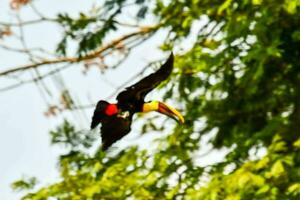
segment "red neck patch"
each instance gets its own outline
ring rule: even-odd
[[[110,104],[106,107],[105,112],[105,113],[107,116],[111,116],[118,113],[118,109],[116,104]]]

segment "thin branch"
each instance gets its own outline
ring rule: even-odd
[[[35,52],[43,54],[50,56],[52,56],[53,58],[54,54],[50,52],[49,52],[46,50],[42,48],[37,47],[33,48],[26,48],[28,49],[22,48],[18,48],[9,46],[5,44],[1,44],[0,42],[0,48],[4,50],[13,52],[17,53],[28,54],[28,51],[33,52]],[[37,57],[36,54],[35,57]]]
[[[0,21],[0,26],[13,27],[25,26],[48,22],[59,23],[57,19],[53,18],[39,18],[37,19],[36,19],[25,21],[21,23],[8,22]],[[133,24],[122,22],[121,21],[113,20],[113,22],[121,26],[129,27],[133,28],[137,28],[141,27],[141,26],[137,24]],[[98,21],[106,22],[108,20],[104,19],[101,19],[97,18],[97,22]]]
[[[27,49],[17,48],[12,47],[2,44],[0,44],[0,48],[4,49],[4,50],[20,53],[26,53],[29,51]],[[28,49],[31,51],[37,50],[35,49]]]
[[[23,23],[13,23],[0,21],[0,25],[3,26],[16,27],[28,25],[36,24],[44,22],[57,22],[57,20],[56,19],[44,18],[38,18],[40,19],[36,19],[22,22]]]
[[[66,69],[72,65],[68,64],[66,65],[65,65],[61,67],[51,71],[38,77],[28,80],[19,80],[19,82],[15,84],[10,85],[2,88],[0,88],[0,92],[2,92],[17,88],[26,84],[36,82],[47,77],[57,73],[65,69]],[[16,77],[11,77],[14,78]]]
[[[138,28],[142,26],[135,24],[131,24],[123,22],[117,21],[118,20],[113,20],[113,22],[121,26],[131,27],[134,28]]]
[[[19,26],[20,37],[20,41],[23,47],[23,49],[27,51],[27,55],[28,55],[30,61],[34,63],[37,61],[35,61],[35,57],[33,53],[33,52],[30,51],[26,42],[24,28],[23,26]],[[39,78],[41,75],[38,69],[37,68],[33,68],[33,70],[37,77],[36,79],[34,76],[34,74],[32,74],[33,78],[37,80],[36,82],[37,86],[39,86],[39,82],[40,80],[40,84],[41,88],[38,87],[39,91],[40,89],[40,94],[42,95],[45,100],[46,104],[47,103],[47,99],[45,95],[44,96],[43,88],[49,95],[50,93],[50,91],[45,83]],[[22,24],[22,20],[19,14],[16,15],[19,24]]]
[[[77,63],[86,60],[92,59],[97,57],[101,54],[105,52],[110,49],[114,49],[115,46],[125,41],[130,38],[137,36],[141,36],[152,32],[157,28],[155,27],[144,27],[137,31],[123,36],[115,40],[114,40],[106,45],[84,56],[80,57],[65,57],[49,60],[45,60],[40,62],[28,64],[21,66],[13,68],[7,68],[9,69],[1,72],[0,71],[0,76],[5,76],[5,75],[21,71],[25,71],[25,70],[37,68],[41,66],[52,64],[63,63]]]
[[[29,4],[29,5],[36,15],[40,17],[42,19],[49,19],[43,15],[35,6],[31,1]]]

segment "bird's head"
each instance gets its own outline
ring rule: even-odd
[[[118,109],[116,104],[111,104],[106,101],[102,100],[100,100],[97,104],[95,110],[94,109],[94,114],[92,118],[91,129],[95,128],[100,122],[102,118],[106,117],[107,116],[111,116],[117,113],[118,113]]]
[[[181,115],[179,111],[178,111],[174,108],[162,102],[156,101],[151,101],[143,104],[142,112],[145,112],[156,111],[162,114],[167,115],[167,116],[172,118],[181,123],[184,123],[184,119],[182,115]]]

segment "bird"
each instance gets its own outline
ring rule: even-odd
[[[102,144],[101,148],[104,152],[113,144],[122,138],[126,135],[131,131],[131,126],[134,113],[145,113],[155,111],[174,119],[180,123],[184,123],[184,119],[180,112],[174,108],[162,102],[157,100],[153,100],[145,102],[146,95],[159,85],[163,81],[167,79],[170,75],[173,69],[174,57],[172,52],[169,57],[165,63],[155,72],[145,77],[136,83],[126,88],[117,95],[116,99],[118,103],[110,103],[104,100],[98,101],[93,114],[90,128],[95,129],[101,123],[100,134],[101,132]]]

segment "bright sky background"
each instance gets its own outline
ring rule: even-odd
[[[52,118],[45,117],[43,113],[47,107],[35,84],[29,84],[0,94],[0,200],[12,200],[17,199],[22,194],[12,192],[10,184],[24,176],[27,177],[35,176],[40,180],[42,184],[49,184],[58,178],[57,167],[57,156],[64,150],[56,147],[50,146],[50,138],[48,132],[55,127],[62,121],[62,117]],[[161,54],[157,47],[163,39],[161,35],[157,35],[141,46],[135,49],[129,57],[128,60],[115,70],[107,71],[103,76],[98,69],[89,70],[87,76],[82,75],[83,65],[76,65],[64,71],[65,83],[80,100],[82,104],[88,104],[94,102],[111,94],[112,88],[112,84],[117,86],[128,80],[132,76],[140,71],[141,67],[150,61],[166,57]],[[90,1],[74,0],[70,1],[62,0],[53,0],[49,1],[41,0],[36,0],[34,5],[46,16],[51,17],[60,12],[68,13],[76,16],[80,11],[87,12],[96,1],[88,0]],[[60,38],[61,31],[57,26],[46,23],[33,29],[34,25],[25,30],[28,43],[34,46],[42,46],[54,49],[57,42]],[[16,66],[22,64],[28,63],[27,57],[19,56],[14,53],[9,53],[0,49],[0,71],[11,66]],[[13,17],[14,13],[9,7],[9,1],[0,1],[0,22],[10,22]],[[89,120],[93,110],[89,109],[81,118],[82,119],[77,126],[84,129],[89,129]],[[37,18],[29,7],[22,8],[21,16],[23,20]],[[0,86],[6,85],[13,82],[9,79],[0,77]],[[53,94],[53,103],[58,102],[59,94]],[[66,116],[70,119],[74,118],[76,122],[76,115],[68,114]],[[46,81],[50,88],[55,88],[51,81]],[[133,140],[135,136],[128,136],[127,141]],[[107,79],[112,83],[107,84]],[[207,161],[212,161],[211,156]]]
[[[46,118],[43,113],[47,108],[45,102],[39,93],[37,87],[33,84],[28,84],[9,91],[0,93],[0,120],[1,124],[0,129],[0,200],[12,200],[17,199],[21,195],[13,192],[9,186],[12,182],[22,177],[36,176],[43,183],[52,183],[58,176],[56,165],[58,155],[61,150],[50,145],[50,138],[48,132],[59,124],[61,118]],[[155,37],[147,46],[147,52],[141,47],[136,50],[140,56],[130,56],[128,60],[124,64],[114,71],[109,71],[103,76],[98,69],[91,69],[86,77],[82,76],[82,65],[74,66],[62,73],[68,74],[65,84],[75,91],[77,96],[89,96],[94,102],[98,99],[106,97],[111,93],[112,87],[101,80],[108,79],[117,86],[125,81],[139,71],[139,67],[143,67],[147,62],[156,58],[162,58],[155,49]],[[50,17],[59,12],[66,12],[75,15],[80,11],[88,11],[91,7],[94,1],[86,1],[74,0],[70,1],[52,0],[50,1],[36,1],[36,7],[45,15]],[[39,29],[29,32],[34,25],[28,28],[27,34],[28,44],[40,45],[55,48],[54,44],[60,39],[60,31],[58,27],[54,25],[45,24],[45,26],[38,26]],[[0,48],[0,70],[20,64],[28,63],[27,59],[14,53],[8,53]],[[0,21],[4,21],[8,22],[13,18],[14,12],[10,10],[8,1],[0,1]],[[21,13],[22,19],[35,19],[37,18],[28,7],[23,7]],[[84,123],[79,126],[88,130],[90,116],[93,110],[87,110]],[[0,86],[11,84],[11,80],[4,78],[0,78]],[[88,101],[84,102],[85,98],[79,98],[84,100],[82,103],[91,103]],[[72,118],[71,114],[68,118]]]

